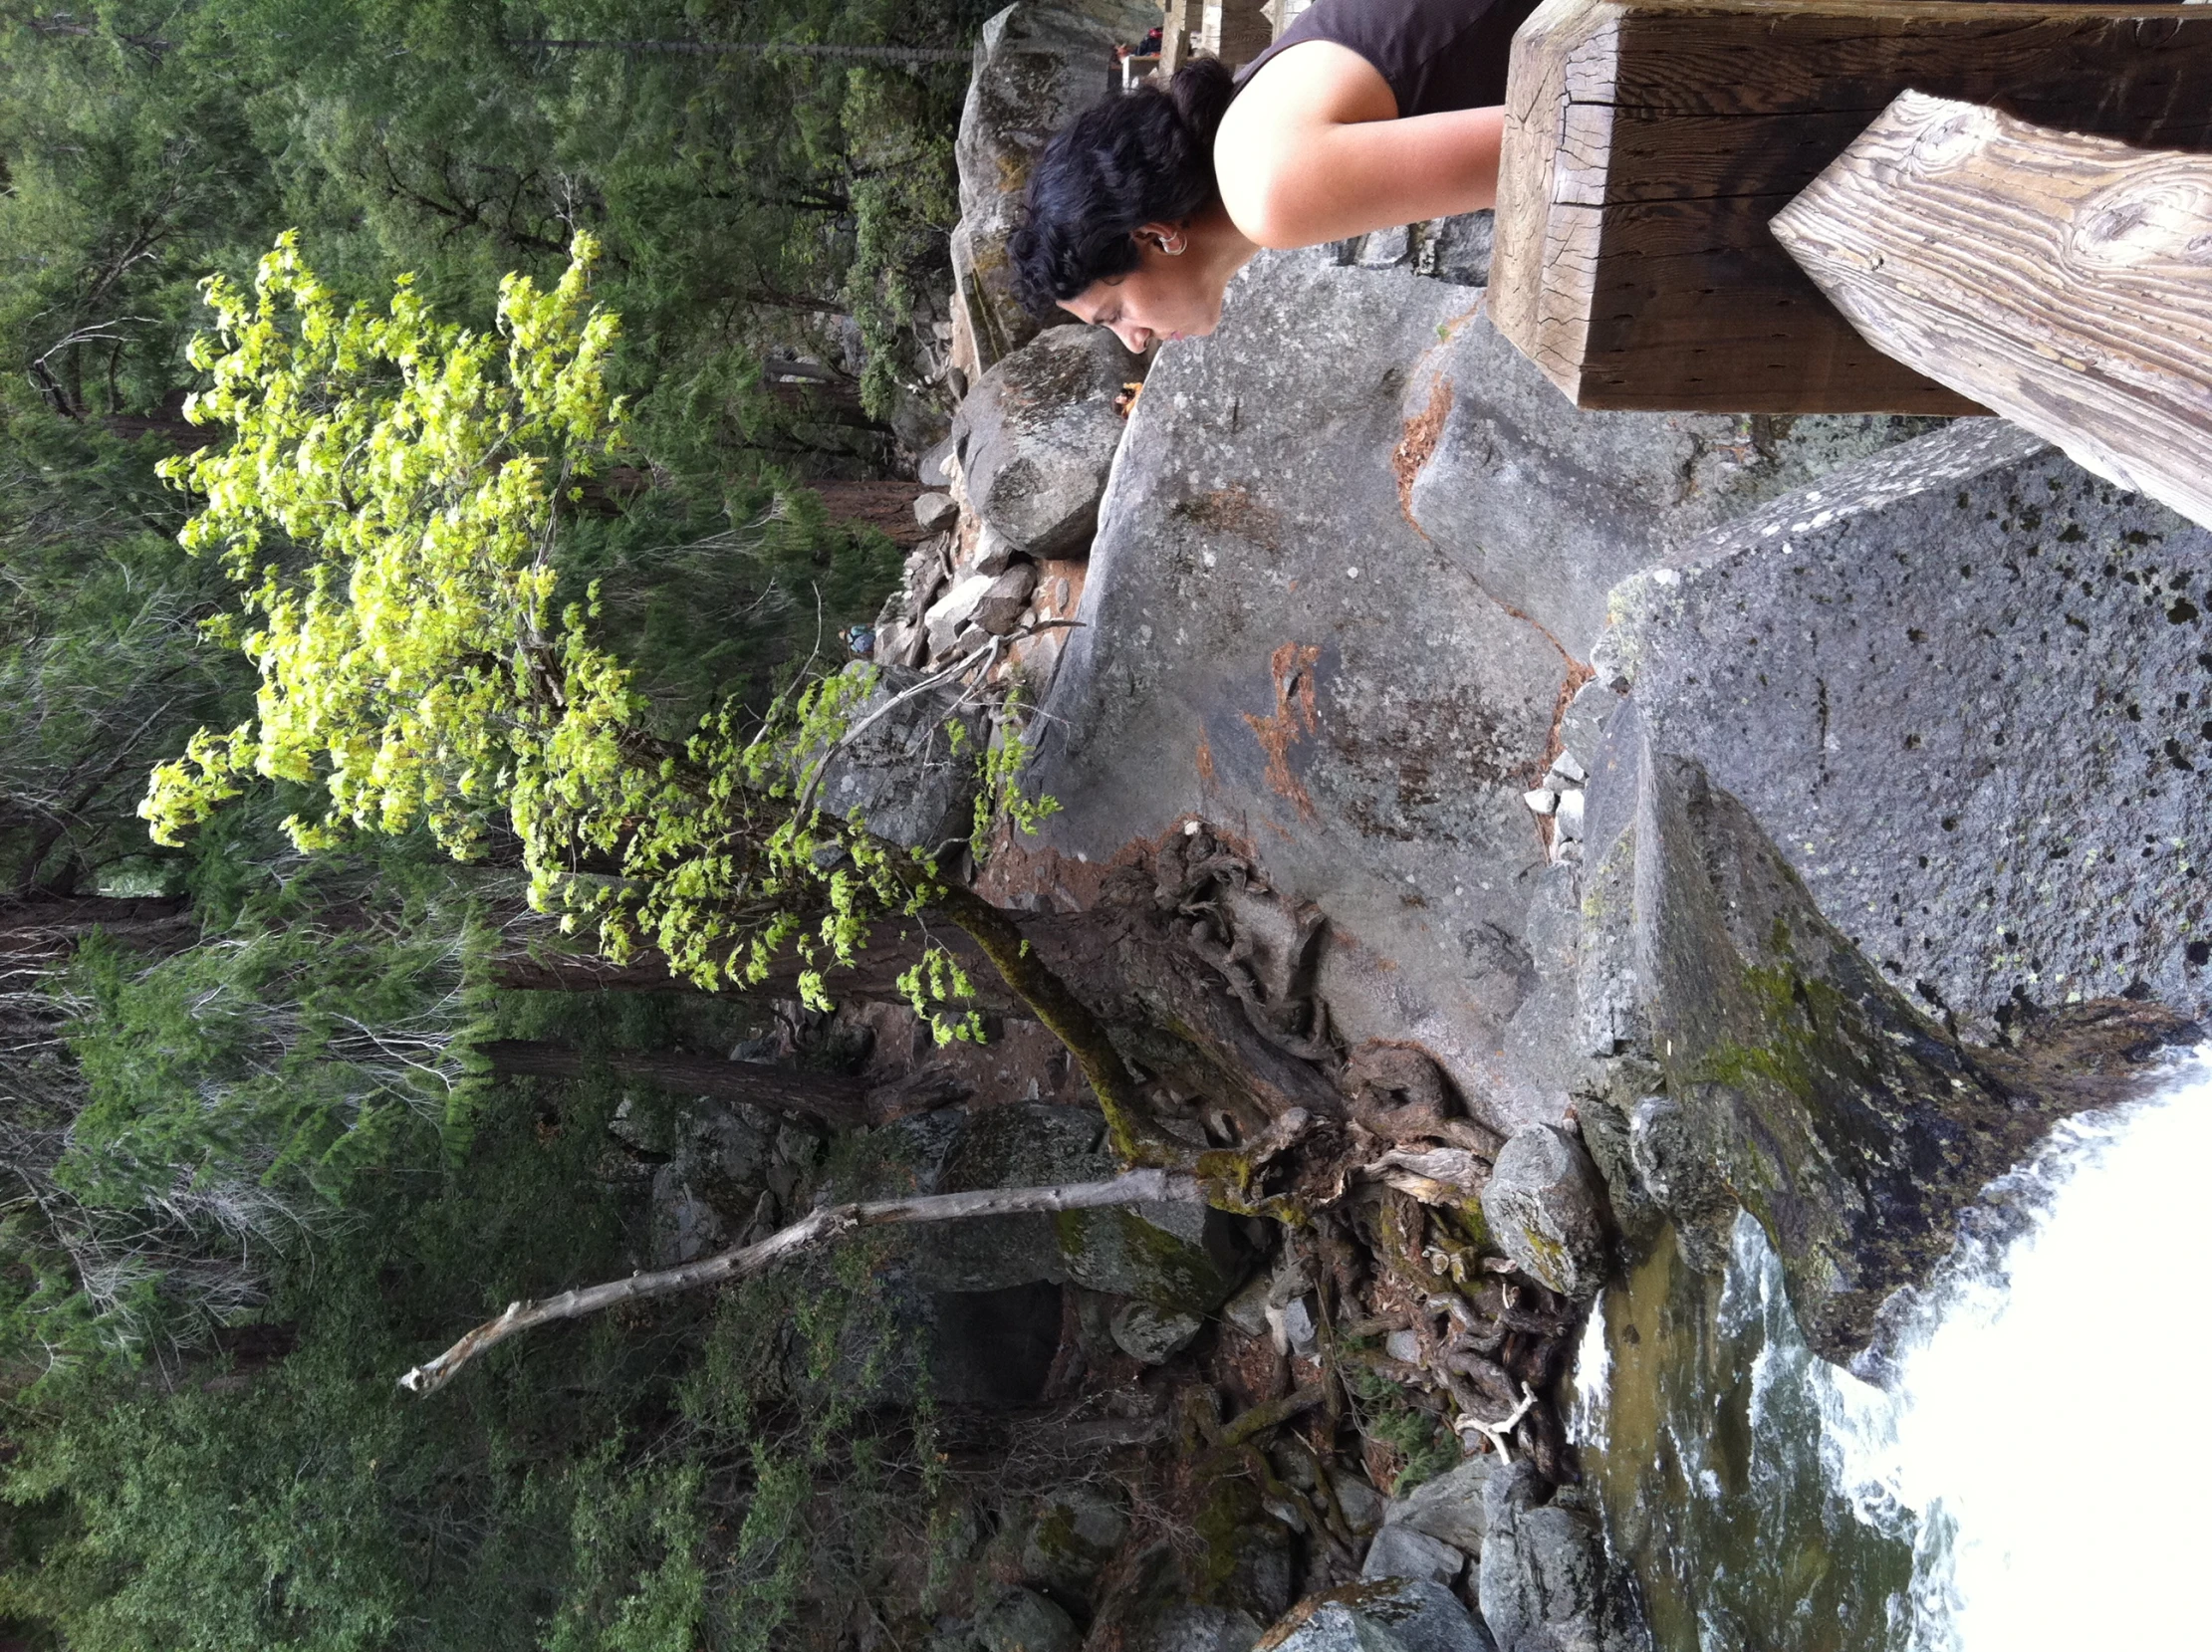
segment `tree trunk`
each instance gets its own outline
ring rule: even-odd
[[[646,953],[618,966],[593,954],[519,950],[496,955],[490,965],[492,986],[505,990],[555,992],[699,992],[684,978],[672,975],[658,953]],[[874,924],[851,967],[840,966],[826,973],[826,987],[833,1002],[908,1003],[896,980],[919,954],[902,938],[913,929],[912,921],[892,919]],[[952,952],[975,986],[974,1008],[985,1014],[1031,1016],[1027,1005],[1001,982],[986,957],[962,932],[954,931],[935,936]],[[742,997],[768,1000],[797,998],[801,961],[786,948],[772,961],[770,975],[748,989],[724,989]]]
[[[867,1083],[859,1078],[839,1073],[790,1071],[764,1064],[675,1052],[613,1052],[601,1055],[553,1042],[498,1040],[478,1047],[497,1076],[523,1076],[572,1079],[603,1068],[621,1078],[647,1082],[672,1092],[755,1105],[776,1112],[806,1116],[838,1130],[874,1122]]]
[[[197,937],[188,903],[182,898],[128,898],[68,894],[36,890],[0,900],[0,956],[17,962],[65,960],[90,933],[99,929],[136,948],[161,951],[180,949]]]

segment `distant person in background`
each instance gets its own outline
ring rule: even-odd
[[[1157,63],[1160,54],[1163,31],[1160,27],[1153,27],[1135,48],[1117,44],[1114,48],[1114,57],[1121,67],[1123,94],[1133,91],[1136,66],[1142,62]]]
[[[1132,353],[1158,340],[1206,335],[1218,324],[1225,285],[1260,249],[1323,244],[1381,228],[1491,207],[1495,198],[1511,38],[1537,0],[1316,0],[1271,47],[1234,77],[1217,59],[1199,58],[1178,71],[1165,91],[1147,86],[1084,112],[1050,141],[1030,177],[1024,220],[1009,241],[1017,291],[1039,315],[1059,309],[1112,331]]]

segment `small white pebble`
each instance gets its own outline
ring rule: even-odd
[[[1524,802],[1531,811],[1541,817],[1547,817],[1553,814],[1558,802],[1557,794],[1550,790],[1540,788],[1524,793]]]
[[[1358,580],[1361,571],[1356,567],[1349,567],[1346,572],[1347,578],[1351,580]]]
[[[1202,827],[1199,821],[1193,819],[1186,822],[1183,829],[1185,836],[1196,836]]]

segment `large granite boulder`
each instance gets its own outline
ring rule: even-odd
[[[1258,1652],[1493,1652],[1492,1637],[1442,1582],[1426,1578],[1389,1577],[1366,1580],[1321,1593],[1300,1602],[1260,1640]]]
[[[1610,1221],[1604,1188],[1597,1168],[1579,1140],[1560,1126],[1541,1123],[1524,1127],[1505,1143],[1479,1196],[1486,1222],[1505,1255],[1546,1287],[1578,1301],[1597,1296],[1611,1268]]]
[[[1362,1580],[1399,1579],[1425,1580],[1448,1586],[1458,1580],[1466,1567],[1467,1555],[1455,1546],[1404,1526],[1385,1526],[1371,1540],[1360,1566]]]
[[[2191,588],[2212,538],[1990,421],[1972,421],[1837,472],[1820,485],[1694,544],[1620,587],[1598,669],[1627,699],[1610,721],[1589,784],[1580,1043],[1608,1071],[1580,1114],[1620,1205],[1643,1199],[1673,1218],[1693,1262],[1718,1264],[1738,1205],[1760,1219],[1788,1275],[1793,1305],[1815,1350],[1878,1376],[1883,1311],[1950,1251],[1958,1209],[2030,1150],[2057,1115],[2126,1094],[2178,1018],[2206,1007],[2204,973],[2191,959],[2204,914],[2189,855],[2212,821],[2185,737],[2212,676]]]
[[[957,706],[957,688],[912,693],[923,679],[916,671],[856,661],[847,668],[849,675],[876,672],[874,686],[851,706],[848,724],[853,734],[823,768],[817,802],[826,815],[845,820],[856,809],[869,832],[892,843],[934,851],[950,839],[963,839],[970,833],[978,777],[976,758],[984,734],[979,713]],[[951,730],[957,723],[962,733],[956,741]]]
[[[966,500],[983,525],[1013,549],[1034,558],[1082,557],[1089,549],[1100,501],[1124,424],[1114,402],[1124,382],[1142,378],[1143,366],[1105,329],[1070,325],[1049,329],[993,365],[963,401],[952,429]]]
[[[1080,1483],[1051,1491],[1039,1499],[1022,1548],[1021,1563],[1024,1576],[1078,1601],[1087,1598],[1104,1569],[1120,1548],[1131,1528],[1126,1496],[1111,1482],[1104,1484]]]
[[[1067,1612],[1051,1599],[1034,1591],[1018,1587],[1008,1590],[979,1615],[974,1626],[974,1639],[984,1652],[1077,1652],[1082,1637]]]
[[[1597,1518],[1562,1501],[1544,1502],[1551,1490],[1527,1463],[1518,1463],[1494,1475],[1486,1490],[1487,1536],[1479,1568],[1481,1613],[1499,1652],[1647,1652],[1650,1642],[1627,1578],[1610,1568]]]
[[[987,369],[1036,335],[1042,325],[1013,296],[1006,248],[1031,166],[1051,134],[1082,110],[1113,94],[1118,79],[1114,30],[1092,16],[1027,3],[1011,6],[985,22],[976,50],[975,66],[955,145],[962,216],[951,240],[957,302],[973,346],[976,368]]]
[[[1823,912],[1925,1011],[1979,1042],[1995,1042],[2018,1007],[2144,993],[2192,1016],[2212,1012],[2212,929],[2200,860],[2212,842],[2212,532],[2089,475],[2038,440],[1996,420],[1973,420],[1836,472],[1814,488],[1682,548],[1617,590],[1599,671],[1633,692],[1655,749],[1693,759],[1755,817]]]
[[[1278,891],[1329,915],[1315,984],[1348,1048],[1416,1045],[1434,1059],[1469,1108],[1501,1131],[1562,1116],[1579,1069],[1573,1044],[1574,868],[1553,865],[1546,829],[1521,799],[1541,779],[1602,618],[1602,591],[1664,549],[1667,534],[1699,531],[1855,451],[1899,436],[1893,420],[1767,422],[1579,412],[1494,333],[1476,290],[1315,254],[1262,255],[1234,282],[1216,335],[1163,347],[1121,444],[1101,513],[1079,618],[1046,703],[1034,783],[1063,807],[1045,826],[1037,899],[1083,902],[1086,882],[1053,866],[1106,860],[1196,816],[1251,847]]]
[[[1686,1230],[1693,1260],[1718,1261],[1735,1205],[1759,1218],[1781,1260],[1808,1342],[1828,1359],[1849,1363],[1868,1349],[1890,1295],[1920,1283],[1953,1245],[1956,1211],[2030,1150],[2057,1115],[2123,1095],[2151,1069],[2149,1056],[2173,1019],[2157,1009],[2121,1018],[2085,1079],[2023,1053],[1969,1050],[1903,996],[1821,910],[1783,851],[1740,801],[1713,785],[1697,763],[1655,751],[1634,696],[1613,718],[1592,779],[1581,1040],[1607,1079],[1580,1099],[1583,1133],[1621,1198],[1648,1198]]]
[[[1480,1554],[1484,1533],[1484,1494],[1489,1480],[1498,1467],[1497,1457],[1480,1454],[1463,1462],[1458,1468],[1425,1483],[1389,1504],[1384,1516],[1386,1526],[1401,1526],[1453,1546],[1470,1555]]]

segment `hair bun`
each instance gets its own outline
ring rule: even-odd
[[[1175,71],[1166,92],[1183,123],[1190,129],[1204,154],[1210,157],[1214,137],[1237,89],[1232,71],[1219,59],[1210,55],[1196,57]]]

